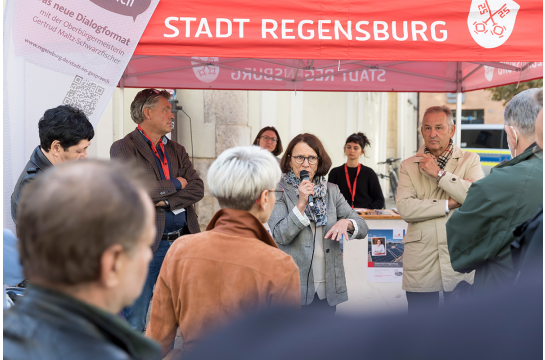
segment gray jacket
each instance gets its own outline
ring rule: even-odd
[[[313,271],[308,272],[311,268],[314,237],[311,227],[303,225],[292,210],[298,202],[298,192],[282,178],[278,185],[277,190],[284,189],[285,195],[282,200],[276,202],[268,223],[274,239],[280,249],[292,256],[299,268],[299,272],[301,285],[302,305],[307,305],[312,303],[315,291],[314,286]],[[326,294],[329,305],[333,306],[348,300],[345,274],[342,255],[339,242],[324,239],[324,244],[326,268]],[[362,239],[367,236],[368,228],[365,222],[348,204],[336,185],[331,183],[327,183],[326,203],[327,207],[327,224],[324,230],[324,236],[339,219],[355,219],[358,229],[355,239]]]

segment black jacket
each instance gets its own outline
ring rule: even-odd
[[[158,344],[131,329],[129,325],[117,317],[66,295],[40,287],[30,285],[27,290],[26,295],[12,308],[4,312],[3,331],[3,359],[10,360],[50,359],[91,360],[106,359],[111,360],[160,359],[160,348]]]
[[[511,244],[511,252],[513,259],[517,282],[520,276],[526,278],[530,276],[535,276],[542,275],[541,271],[536,274],[529,274],[530,270],[536,268],[541,270],[543,268],[543,204],[534,216],[516,228],[513,233],[517,238]]]
[[[11,213],[13,221],[16,222],[16,214],[21,191],[22,187],[29,183],[32,180],[40,173],[44,171],[52,165],[50,161],[46,157],[41,150],[39,145],[37,146],[31,155],[30,159],[26,165],[19,178],[12,194],[11,199]]]
[[[346,176],[343,163],[343,165],[332,169],[329,174],[328,181],[337,185],[345,198],[349,205],[353,205],[357,208],[384,209],[385,201],[378,177],[375,172],[371,168],[361,165],[360,173],[357,178],[356,190],[354,204],[352,204],[351,194],[346,180]],[[357,171],[357,167],[354,168],[348,167],[349,177],[351,185],[352,186],[356,177]]]

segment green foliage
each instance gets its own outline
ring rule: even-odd
[[[525,82],[521,82],[517,89],[517,84],[514,84],[498,87],[486,89],[487,91],[491,92],[491,96],[492,100],[497,101],[502,101],[504,106],[516,95],[521,92],[528,89],[533,88],[538,88],[543,87],[543,79],[534,80]]]

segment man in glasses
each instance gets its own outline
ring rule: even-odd
[[[207,178],[210,193],[217,198],[222,209],[215,214],[204,233],[186,236],[183,241],[174,243],[165,258],[157,283],[151,309],[150,321],[146,335],[160,342],[163,349],[163,357],[171,349],[178,327],[182,335],[184,351],[190,351],[205,334],[243,314],[271,306],[288,306],[298,308],[301,300],[300,291],[299,269],[291,256],[281,251],[262,225],[267,222],[276,202],[283,193],[274,190],[281,176],[281,171],[272,153],[255,146],[232,148],[224,151],[210,167]]]
[[[131,117],[138,126],[135,130],[113,144],[110,150],[111,157],[131,162],[147,171],[156,181],[155,189],[149,194],[155,205],[157,234],[152,249],[154,254],[149,266],[149,273],[142,293],[133,305],[123,310],[124,315],[133,328],[141,332],[145,330],[147,313],[154,286],[165,255],[171,244],[181,236],[200,232],[197,216],[193,205],[202,199],[204,192],[204,185],[194,168],[184,147],[168,139],[165,135],[171,132],[174,115],[171,111],[170,96],[169,92],[152,89],[144,89],[137,94],[131,105]]]

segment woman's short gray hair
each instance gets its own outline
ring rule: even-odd
[[[148,108],[153,109],[157,104],[159,98],[163,97],[169,100],[171,95],[168,91],[164,90],[160,91],[155,89],[145,89],[139,92],[138,92],[130,106],[130,112],[132,120],[137,124],[141,124],[144,120],[143,109]]]
[[[535,88],[524,91],[518,94],[511,99],[506,106],[504,113],[504,121],[506,125],[515,126],[521,133],[524,138],[531,139],[535,136],[535,122],[538,114],[542,108],[542,103],[537,102],[535,97],[540,89]]]
[[[444,112],[447,117],[447,123],[450,129],[451,126],[454,125],[453,114],[451,109],[445,105],[440,105],[442,106],[433,106],[428,108],[425,112],[422,119],[424,119],[428,113],[437,113]]]
[[[243,147],[237,147],[225,150],[214,162],[211,166],[208,172],[208,184],[210,192],[217,198],[221,207],[226,208],[249,211],[264,190],[272,190],[276,188],[281,176],[281,171],[277,159],[268,151],[257,146],[247,146]]]

